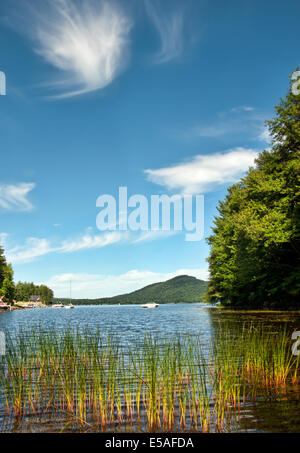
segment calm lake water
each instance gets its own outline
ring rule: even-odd
[[[209,310],[204,306],[197,304],[171,304],[169,305],[162,305],[156,309],[141,309],[141,307],[136,305],[90,306],[77,306],[72,310],[48,308],[40,309],[36,309],[18,310],[6,313],[4,312],[0,313],[0,330],[12,333],[20,327],[25,330],[40,326],[49,328],[62,329],[68,326],[83,329],[86,327],[103,330],[111,330],[125,337],[138,338],[147,331],[159,334],[190,333],[200,334],[204,338],[209,338],[211,331],[211,324]]]
[[[11,336],[20,328],[29,333],[36,328],[54,328],[58,330],[68,327],[81,329],[88,328],[102,331],[111,330],[118,334],[123,342],[137,342],[147,332],[151,332],[163,337],[169,336],[190,334],[199,336],[204,347],[210,343],[219,325],[223,324],[230,328],[233,332],[245,323],[253,323],[253,325],[263,325],[275,332],[286,328],[290,334],[295,330],[300,330],[300,312],[242,312],[226,311],[204,304],[171,304],[160,306],[156,309],[142,309],[138,306],[78,306],[71,310],[46,308],[42,309],[31,309],[0,313],[0,330]],[[271,401],[257,401],[250,403],[242,410],[237,419],[232,421],[230,431],[265,432],[300,432],[300,388],[294,386],[287,389],[286,393],[277,397]]]

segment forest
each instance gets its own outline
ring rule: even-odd
[[[208,239],[210,246],[209,264],[210,278],[206,299],[210,302],[220,302],[223,306],[262,307],[270,308],[274,307],[287,308],[300,306],[300,130],[300,94],[295,93],[291,84],[288,93],[275,109],[275,117],[266,123],[272,140],[270,148],[263,151],[257,157],[254,167],[250,168],[246,176],[229,188],[225,200],[220,202],[211,235]]]
[[[0,297],[2,297],[5,302],[13,303],[15,301],[29,301],[30,296],[40,296],[41,300],[44,304],[51,304],[53,297],[53,291],[45,285],[36,285],[33,283],[22,282],[14,283],[13,274],[13,270],[11,264],[8,264],[5,257],[3,248],[0,246]]]

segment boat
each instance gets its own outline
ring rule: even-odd
[[[6,310],[10,311],[11,309],[11,305],[7,303],[0,300],[0,310],[3,309],[1,310]]]
[[[73,309],[74,307],[74,306],[71,301],[72,297],[71,296],[72,291],[71,282],[70,280],[70,295],[69,304],[65,305],[65,308],[68,309]]]
[[[53,303],[52,308],[62,308],[65,306],[63,304],[59,303],[58,304],[54,304]]]
[[[159,304],[153,303],[149,303],[141,305],[141,308],[156,308],[160,305]]]

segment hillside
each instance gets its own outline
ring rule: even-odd
[[[207,282],[187,275],[181,275],[183,276],[178,276],[164,282],[155,283],[133,292],[108,298],[90,299],[72,299],[72,303],[75,305],[83,305],[87,304],[91,305],[108,304],[140,304],[152,302],[161,304],[170,303],[185,303],[200,302],[207,288]],[[68,303],[68,299],[60,299],[64,303]]]

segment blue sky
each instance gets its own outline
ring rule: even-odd
[[[227,187],[244,174],[258,152],[270,146],[263,122],[272,117],[274,106],[287,91],[289,74],[299,65],[300,5],[298,1],[268,1],[135,0],[108,2],[59,0],[50,2],[11,0],[0,4],[0,70],[6,74],[7,94],[0,97],[0,139],[1,161],[0,192],[0,239],[14,268],[16,280],[48,284],[58,297],[68,296],[71,279],[74,297],[102,297],[129,291],[183,273],[206,279],[208,247],[204,239],[198,242],[186,242],[183,234],[146,234],[142,232],[100,232],[96,226],[96,198],[103,194],[117,195],[119,186],[127,186],[129,195],[201,193],[205,195],[205,237],[209,236],[218,201],[224,197]]]

